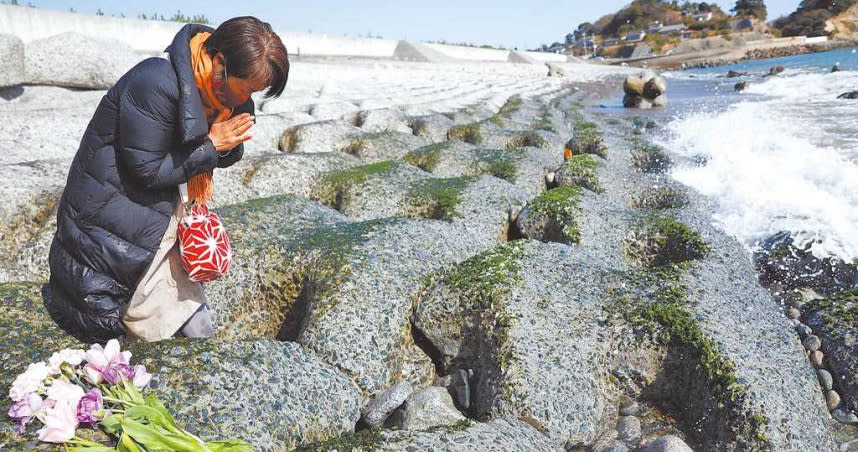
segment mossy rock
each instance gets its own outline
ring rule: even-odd
[[[531,200],[519,215],[516,221],[519,230],[524,237],[545,241],[550,241],[571,244],[580,242],[580,232],[576,218],[580,213],[579,205],[580,201],[580,186],[563,186],[548,191]]]
[[[506,121],[510,119],[513,113],[519,111],[522,103],[522,99],[518,94],[508,98],[495,115],[489,118],[489,120],[500,127],[504,127]]]
[[[596,193],[601,193],[604,191],[600,183],[598,175],[596,170],[600,167],[600,162],[590,154],[581,154],[579,155],[573,155],[555,172],[555,181],[558,186],[580,186]]]
[[[687,419],[681,419],[682,423],[694,432],[695,441],[723,450],[729,444],[738,445],[739,450],[770,450],[765,433],[769,427],[767,418],[748,403],[749,394],[736,373],[736,365],[724,356],[715,340],[702,330],[683,276],[692,264],[684,261],[680,264],[670,264],[630,275],[627,285],[634,294],[631,299],[619,298],[607,311],[608,317],[620,316],[637,331],[636,337],[645,342],[648,337],[666,348],[666,355],[660,364],[659,377],[642,392],[655,400],[666,400],[682,410]],[[675,381],[683,381],[681,389],[675,386]],[[648,341],[644,347],[651,348]]]
[[[357,186],[365,182],[368,177],[385,173],[397,163],[392,161],[383,161],[374,163],[326,173],[322,174],[311,192],[310,197],[319,201],[337,210],[341,210],[350,203],[352,196],[352,190]]]
[[[440,161],[442,152],[450,147],[450,142],[442,142],[425,146],[409,152],[402,158],[405,162],[428,172],[432,172]]]
[[[307,352],[299,344],[274,341],[221,341],[206,339],[174,339],[152,343],[133,343],[130,348],[134,361],[145,365],[154,375],[150,388],[161,400],[187,430],[207,440],[237,437],[249,442],[258,450],[286,450],[339,436],[351,431],[358,420],[362,394],[350,379],[336,369]]]
[[[450,221],[458,217],[462,217],[462,213],[458,209],[460,197],[465,188],[474,182],[478,178],[471,176],[450,178],[433,178],[420,181],[413,185],[410,190],[409,203],[410,205],[406,212],[407,216],[415,218],[424,218]]]
[[[576,125],[571,149],[573,155],[588,154],[594,154],[607,159],[607,148],[605,144],[601,133],[593,122],[581,122]]]
[[[483,140],[480,123],[475,123],[456,125],[450,128],[447,133],[447,141],[461,141],[475,145],[479,145]]]
[[[517,132],[508,137],[506,148],[510,149],[526,147],[534,147],[546,150],[548,150],[549,146],[548,141],[537,133],[535,132]]]
[[[671,264],[676,264],[687,261],[702,258],[709,248],[698,232],[694,231],[684,224],[671,217],[654,214],[650,214],[645,220],[640,230],[627,240],[626,249],[626,255],[634,262],[649,267],[656,267]]]
[[[664,173],[671,167],[671,160],[667,154],[660,146],[638,142],[639,143],[635,143],[631,151],[631,157],[632,165],[639,171],[646,173]]]
[[[480,175],[487,174],[507,181],[511,183],[515,183],[518,177],[519,159],[525,158],[525,152],[519,148],[513,148],[505,150],[485,149],[479,149],[472,151],[476,159],[472,173],[474,175]]]
[[[681,188],[666,187],[662,187],[657,189],[647,189],[640,194],[632,197],[632,207],[636,209],[653,210],[673,209],[685,206],[688,202],[688,198],[685,192]]]

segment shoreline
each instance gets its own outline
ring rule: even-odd
[[[749,49],[745,46],[738,48],[715,49],[678,55],[667,55],[631,61],[619,61],[610,63],[615,66],[626,63],[630,66],[668,71],[704,68],[733,65],[741,62],[767,59],[811,53],[819,53],[849,47],[858,46],[858,42],[849,40],[838,40],[815,44],[802,44],[760,49]]]

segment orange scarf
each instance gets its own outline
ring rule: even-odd
[[[200,32],[193,36],[189,43],[192,70],[194,74],[195,82],[199,92],[207,120],[214,117],[216,112],[227,108],[220,103],[215,95],[212,87],[213,67],[212,59],[205,50],[204,43],[212,33],[206,32]],[[192,176],[188,182],[188,191],[189,199],[200,205],[204,205],[213,198],[212,172],[208,171]]]

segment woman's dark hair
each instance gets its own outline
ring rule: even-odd
[[[251,16],[231,18],[219,25],[206,41],[205,46],[208,53],[213,56],[219,51],[225,56],[229,74],[244,79],[254,79],[258,77],[267,81],[267,88],[264,98],[279,97],[284,90],[288,79],[289,65],[287,49],[269,24]]]

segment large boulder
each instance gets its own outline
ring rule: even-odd
[[[135,343],[131,348],[134,362],[144,364],[155,376],[150,384],[151,389],[189,431],[207,440],[237,437],[250,442],[256,450],[265,451],[287,450],[352,432],[359,418],[362,395],[350,379],[336,369],[308,353],[299,344],[275,341],[241,341],[227,342],[204,339],[181,339],[147,343]]]
[[[601,270],[585,259],[577,259],[571,248],[557,244],[544,244],[528,240],[512,242],[490,250],[458,264],[440,276],[420,294],[413,323],[437,349],[445,373],[452,373],[457,369],[473,369],[471,414],[479,419],[528,416],[531,424],[546,432],[558,444],[592,444],[601,432],[603,419],[608,413],[608,382],[602,370],[609,353],[607,342],[599,338],[600,288]]]
[[[29,42],[25,47],[25,62],[27,83],[91,89],[108,89],[114,85],[122,75],[142,59],[130,46],[118,41],[96,39],[73,32],[68,32]]]
[[[311,201],[291,196],[279,196],[222,208],[219,212],[230,228],[230,238],[236,251],[232,267],[227,275],[207,286],[207,293],[219,337],[227,339],[250,338],[273,338],[296,341],[345,372],[369,395],[404,379],[422,387],[432,382],[435,376],[431,360],[415,343],[409,323],[413,299],[427,273],[450,263],[465,259],[497,242],[509,207],[503,204],[493,218],[498,229],[489,228],[477,221],[468,221],[468,211],[455,221],[412,220],[393,217],[354,223],[333,210]]]
[[[22,40],[16,36],[7,34],[0,34],[0,55],[4,55],[0,62],[0,88],[15,86],[25,82],[24,44]]]
[[[644,86],[646,82],[639,76],[629,75],[625,80],[623,86],[624,94],[643,96],[644,90]]]

